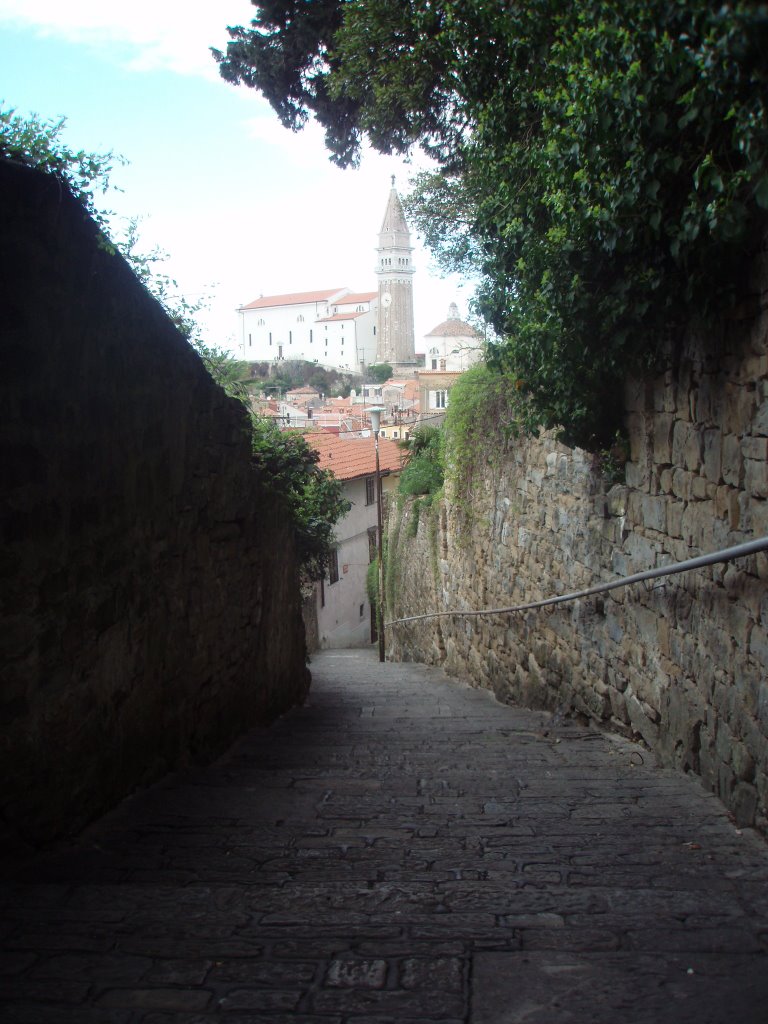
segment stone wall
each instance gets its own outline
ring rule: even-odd
[[[295,556],[283,515],[262,492],[251,464],[247,424],[241,408],[213,383],[199,359],[124,263],[101,244],[95,226],[55,179],[9,163],[0,163],[0,309],[3,494],[0,557],[0,665],[0,841],[18,849],[73,831],[138,786],[188,762],[212,758],[251,724],[264,722],[304,697],[308,681]]]
[[[433,610],[498,608],[547,598],[768,535],[768,275],[762,262],[752,294],[718,339],[691,335],[676,365],[652,380],[627,387],[627,425],[631,451],[624,484],[608,488],[591,455],[559,445],[551,436],[513,443],[498,465],[490,466],[480,458],[469,526],[449,501],[420,514],[416,538],[409,537],[414,502],[389,516],[388,618]],[[617,590],[547,610],[473,618],[451,617],[392,627],[388,632],[389,657],[443,664],[447,670],[493,690],[501,700],[575,713],[644,741],[665,764],[698,773],[734,813],[737,822],[766,828],[768,809],[768,558],[762,553],[738,561]]]

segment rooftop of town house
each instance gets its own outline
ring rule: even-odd
[[[376,471],[375,446],[373,437],[341,438],[327,431],[306,431],[304,436],[309,446],[320,454],[318,468],[331,470],[335,477],[340,480],[351,480],[373,475]],[[383,473],[399,472],[403,465],[404,453],[396,442],[379,437],[379,456],[380,468]]]
[[[297,397],[304,396],[320,396],[320,391],[310,385],[303,385],[303,386],[291,389],[286,392],[286,396],[293,396]]]
[[[395,388],[401,391],[404,398],[415,400],[417,399],[419,390],[418,383],[414,378],[402,379],[392,378],[383,385],[383,389],[391,388]]]

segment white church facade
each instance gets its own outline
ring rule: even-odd
[[[240,357],[248,362],[298,360],[316,363],[321,367],[362,374],[366,366],[376,361],[377,345],[377,292],[352,292],[348,287],[307,292],[262,297],[240,308]]]

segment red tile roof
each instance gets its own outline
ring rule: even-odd
[[[322,430],[303,434],[308,444],[319,453],[320,459],[318,464],[321,469],[330,469],[338,480],[351,480],[375,474],[376,469],[374,441],[372,437],[340,438],[334,434]],[[404,453],[396,442],[379,437],[379,459],[381,472],[399,472],[403,464]]]
[[[351,293],[342,297],[338,302],[345,305],[353,303],[370,302],[378,297],[378,292],[374,291],[373,292],[355,293]]]
[[[360,317],[364,315],[364,313],[358,312],[343,312],[328,317],[320,318],[315,322],[321,323],[345,320],[352,320]]]
[[[429,332],[425,337],[455,337],[480,338],[478,331],[472,326],[457,319],[449,319],[438,325]]]
[[[275,306],[302,304],[316,302],[326,301],[343,292],[343,288],[330,289],[299,293],[290,293],[281,295],[263,296],[239,308],[246,309],[270,308]]]

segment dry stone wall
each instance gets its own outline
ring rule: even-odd
[[[247,424],[241,408],[213,383],[199,359],[121,259],[105,249],[92,222],[56,180],[12,164],[0,163],[0,311],[3,493],[0,558],[0,844],[18,849],[73,831],[126,794],[187,762],[212,758],[251,724],[266,721],[303,697],[308,684],[296,562],[284,515],[261,491],[251,463]]]
[[[768,277],[763,259],[750,298],[718,339],[692,335],[676,364],[659,377],[627,387],[627,425],[631,451],[624,484],[606,488],[601,470],[589,454],[560,445],[551,435],[515,443],[492,465],[480,458],[469,514],[446,500],[421,515],[413,538],[413,502],[389,511],[388,618],[422,612],[504,607],[569,593],[630,574],[704,554],[768,534]],[[626,588],[545,610],[477,618],[449,617],[393,627],[388,631],[389,657],[436,663],[493,691],[501,700],[575,713],[644,741],[665,764],[698,773],[741,823],[766,829],[768,813],[768,558],[761,553],[737,561]]]

